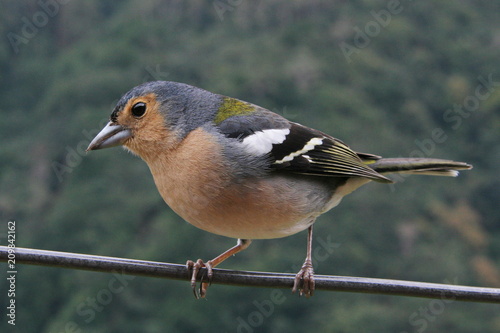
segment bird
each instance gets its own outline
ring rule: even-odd
[[[194,226],[211,233],[237,239],[237,244],[210,261],[187,261],[186,265],[195,297],[204,298],[213,275],[213,269],[231,256],[247,248],[254,239],[272,239],[286,237],[308,229],[306,259],[295,277],[292,292],[309,297],[313,295],[315,286],[311,252],[312,248],[313,224],[319,216],[338,205],[343,197],[368,182],[393,183],[386,175],[392,173],[402,173],[420,175],[457,176],[459,170],[472,169],[471,165],[463,162],[425,157],[401,158],[385,158],[372,154],[355,152],[342,141],[320,131],[291,121],[267,109],[245,101],[215,93],[187,84],[169,81],[152,81],[136,86],[122,96],[111,113],[110,120],[89,144],[87,151],[120,146],[143,159],[147,163],[159,193],[170,208],[186,221]],[[198,275],[205,271],[205,279],[197,288]]]

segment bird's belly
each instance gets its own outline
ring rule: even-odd
[[[186,215],[185,219],[193,225],[199,228],[212,233],[232,238],[249,239],[271,239],[289,236],[308,228],[314,221],[316,217],[305,217],[291,218],[280,216],[273,216],[269,214],[249,214],[252,212],[248,212],[240,216],[233,214],[230,218],[225,214],[218,215],[213,213],[214,219],[208,219],[192,218]],[[249,215],[252,215],[252,219],[249,221]]]
[[[270,178],[253,179],[237,184],[215,184],[183,193],[178,191],[173,191],[161,193],[165,201],[174,211],[191,224],[199,228],[212,233],[234,238],[251,239],[267,239],[285,237],[301,231],[309,227],[318,215],[322,213],[332,197],[330,187],[312,183],[310,179],[303,179],[299,177],[274,176]]]

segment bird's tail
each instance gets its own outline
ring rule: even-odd
[[[361,154],[361,158],[366,162],[366,164],[377,172],[382,174],[389,173],[402,173],[420,175],[449,176],[455,177],[459,175],[459,170],[467,170],[473,167],[467,163],[441,159],[427,158],[378,158],[378,156],[372,156]]]

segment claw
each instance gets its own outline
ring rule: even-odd
[[[212,260],[209,260],[209,261],[205,263],[205,267],[207,270],[207,279],[208,281],[207,286],[210,286],[212,284],[213,276],[213,265]]]
[[[197,291],[196,290],[196,279],[198,272],[199,271],[195,268],[196,264],[196,263],[191,260],[188,260],[186,263],[186,268],[188,273],[188,277],[192,278],[191,279],[190,282],[193,293],[195,298],[198,299],[199,297],[199,295]]]
[[[189,260],[186,262],[186,266],[188,274],[191,278],[190,282],[194,295],[196,299],[205,298],[208,286],[210,285],[213,277],[213,269],[211,260],[206,263],[204,263],[202,259],[199,259],[195,262]],[[202,268],[207,268],[207,274],[208,282],[203,282],[204,275],[201,276],[201,281],[200,286],[198,291],[196,286],[198,274]]]
[[[294,294],[298,289],[300,296],[304,295],[307,299],[314,294],[315,287],[314,274],[312,263],[306,260],[300,271],[296,274],[294,284],[292,291]]]
[[[208,286],[210,286],[212,282],[213,276],[213,268],[231,256],[247,248],[250,244],[252,240],[244,239],[238,239],[237,244],[233,247],[224,252],[215,258],[204,263],[203,260],[199,259],[195,262],[188,260],[186,263],[186,267],[188,274],[190,278],[191,287],[193,291],[195,298],[205,298]],[[198,291],[196,286],[198,274],[202,268],[206,268],[207,283],[203,281],[205,275],[201,276],[200,281],[200,287]]]
[[[308,231],[307,252],[306,259],[300,271],[296,274],[292,291],[294,293],[299,290],[299,296],[305,295],[307,299],[314,294],[315,286],[313,265],[312,264],[312,240],[313,226],[311,225]]]

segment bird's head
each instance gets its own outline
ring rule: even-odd
[[[86,151],[101,149],[121,145],[146,160],[150,157],[154,157],[158,150],[173,149],[190,132],[208,122],[213,121],[222,97],[204,90],[186,84],[162,81],[154,81],[145,83],[133,88],[120,99],[110,116],[110,121],[92,141]]]

